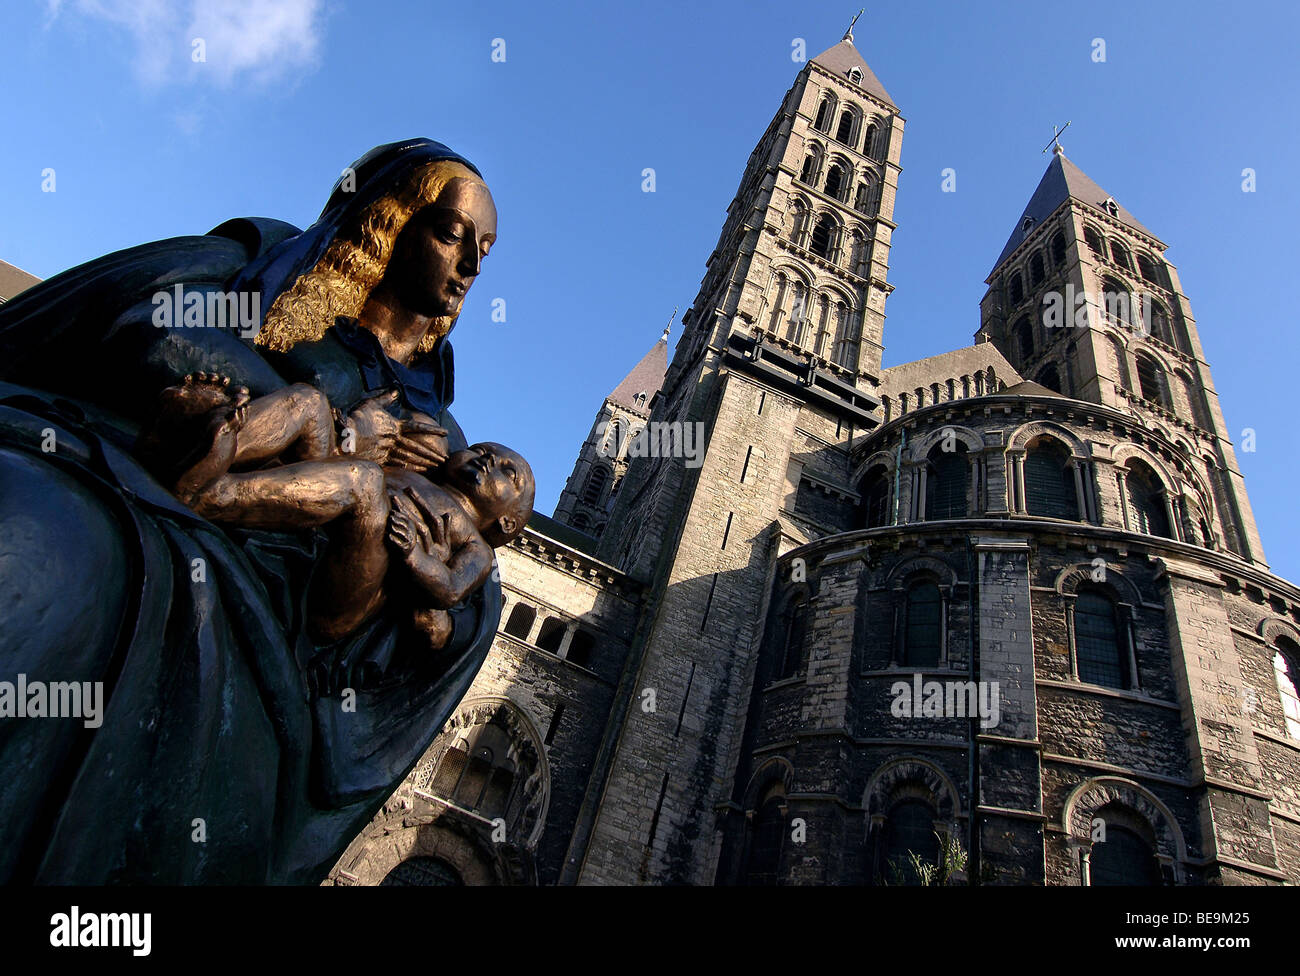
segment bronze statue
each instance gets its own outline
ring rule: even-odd
[[[0,634],[0,669],[36,680],[95,680],[105,685],[105,721],[90,735],[67,723],[0,724],[0,766],[23,771],[0,784],[0,882],[310,882],[318,880],[434,738],[483,661],[501,613],[491,550],[519,532],[532,509],[533,479],[524,459],[494,443],[469,447],[449,411],[454,373],[449,334],[498,231],[495,205],[477,169],[439,143],[419,139],[378,147],[345,171],[316,223],[305,231],[263,217],[232,220],[205,235],[146,244],[67,271],[0,306],[0,530],[13,530],[0,577],[7,626]],[[263,314],[254,338],[228,327],[161,328],[152,313],[159,292],[175,288],[177,296],[252,296]]]

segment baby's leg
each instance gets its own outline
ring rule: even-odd
[[[358,460],[302,462],[264,471],[223,475],[202,491],[193,507],[197,513],[214,521],[250,528],[275,529],[315,527],[330,523],[326,553],[314,576],[308,596],[308,628],[314,638],[326,644],[353,631],[383,603],[382,584],[388,565],[385,537],[389,508],[382,469],[374,463]]]
[[[432,609],[419,609],[413,613],[413,624],[416,631],[427,643],[427,649],[433,654],[444,648],[452,636],[453,628],[450,615],[447,611]]]
[[[239,433],[234,465],[241,468],[283,456],[284,461],[319,461],[330,457],[334,450],[334,426],[330,407],[325,395],[310,385],[298,383],[253,400],[248,406],[246,419]]]

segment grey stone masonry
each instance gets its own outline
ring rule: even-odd
[[[784,490],[784,468],[799,411],[797,403],[733,372],[721,377],[722,387],[705,461],[682,516],[685,526],[671,558],[671,567],[653,594],[642,659],[628,712],[579,883],[711,882],[715,860],[714,807],[727,798],[752,680],[756,645],[775,554],[773,528]],[[778,471],[749,450],[759,445],[782,465]]]
[[[1041,776],[1038,753],[1033,621],[1030,596],[1030,540],[1026,537],[984,537],[972,540],[978,559],[978,680],[996,686],[1000,717],[997,725],[978,734],[978,784],[981,869],[1005,883],[1042,884],[1045,878]]]

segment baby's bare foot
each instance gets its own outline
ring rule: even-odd
[[[207,414],[215,410],[229,407],[238,408],[247,404],[250,399],[247,387],[231,387],[229,377],[218,373],[197,372],[186,376],[182,384],[163,390],[163,408],[184,417],[193,417]]]

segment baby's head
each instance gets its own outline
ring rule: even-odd
[[[445,461],[444,478],[475,504],[478,515],[478,528],[485,541],[494,548],[503,546],[521,533],[533,509],[535,490],[534,476],[529,465],[519,454],[500,444],[485,441],[454,453]]]

